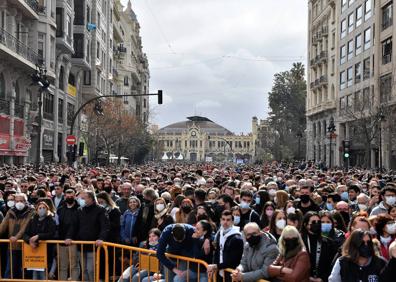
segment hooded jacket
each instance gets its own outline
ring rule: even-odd
[[[239,227],[233,225],[232,229],[223,235],[221,230],[218,231],[215,237],[215,245],[216,247],[214,257],[214,262],[219,270],[227,268],[235,268],[239,265],[243,252],[243,240],[240,231]]]
[[[269,233],[266,232],[261,234],[261,240],[257,246],[252,247],[247,243],[245,243],[243,255],[239,266],[238,267],[242,273],[242,280],[245,282],[254,282],[261,279],[269,279],[268,268],[275,260],[279,254],[279,250],[275,238]]]

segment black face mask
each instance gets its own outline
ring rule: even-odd
[[[359,248],[359,256],[366,258],[367,258],[371,257],[372,253],[372,249],[370,245],[362,244]]]
[[[315,235],[320,235],[321,233],[321,222],[316,222],[318,223],[311,224],[310,231]]]
[[[250,248],[251,247],[254,247],[258,245],[260,243],[261,237],[260,235],[251,235],[253,236],[249,236],[251,237],[245,240],[249,243]]]
[[[340,213],[344,220],[345,225],[349,225],[348,224],[350,220],[350,217],[348,212],[342,211]]]
[[[297,238],[291,238],[289,239],[284,239],[285,245],[286,253],[292,250],[298,246],[299,244],[299,239]]]
[[[67,204],[73,204],[75,200],[73,199],[75,198],[66,198],[65,201]]]
[[[152,201],[148,199],[145,199],[143,200],[145,204],[150,204]]]
[[[192,208],[191,206],[182,206],[182,208],[181,208],[184,213],[186,213],[186,214],[191,212]]]
[[[112,192],[112,187],[107,186],[102,189],[109,194]]]
[[[200,214],[202,215],[198,215],[197,218],[198,221],[203,220],[208,220],[208,215],[204,214]]]
[[[309,202],[310,200],[310,196],[308,195],[301,195],[300,198],[301,202],[305,204]]]

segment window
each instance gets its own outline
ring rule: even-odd
[[[346,106],[346,97],[341,97],[340,100],[340,110],[343,110],[341,111],[345,110]]]
[[[359,62],[355,64],[355,84],[360,82],[362,77],[361,78],[362,72],[362,67],[361,62]]]
[[[347,70],[347,87],[349,87],[353,85],[353,67],[349,67]]]
[[[124,86],[129,86],[129,78],[130,77],[126,76],[124,78]]]
[[[342,90],[346,88],[346,72],[344,71],[343,70],[340,74],[340,89]]]
[[[84,25],[84,11],[83,6],[84,8],[84,2],[86,1],[74,1],[74,25]],[[87,19],[88,21],[88,18]]]
[[[392,92],[392,75],[391,73],[380,77],[380,102],[383,103],[390,101]]]
[[[365,20],[369,19],[371,17],[372,7],[372,0],[365,0]]]
[[[342,64],[346,62],[346,47],[344,44],[340,49],[340,64]]]
[[[393,14],[392,9],[393,11],[393,2],[390,2],[390,3],[383,7],[382,10],[382,30],[384,30],[389,27],[393,24]]]
[[[62,65],[60,68],[60,70],[58,79],[59,83],[59,89],[63,91],[65,91],[65,85],[64,80],[65,82],[64,75],[64,69]]]
[[[56,48],[55,43],[55,37],[51,36],[50,39],[50,68],[54,69],[55,67],[55,53],[56,51],[55,46]]]
[[[386,64],[391,62],[392,60],[392,39],[391,37],[382,42],[382,64]]]
[[[100,29],[100,14],[101,13],[97,12],[97,19],[96,23],[97,25],[97,29]]]
[[[356,27],[360,26],[362,22],[363,11],[362,6],[359,6],[356,10]]]
[[[84,71],[84,85],[90,85],[91,83],[91,71]]]
[[[363,35],[359,34],[355,37],[355,55],[357,55],[361,53],[362,49],[362,36]]]
[[[84,34],[76,33],[74,35],[74,39],[73,43],[74,47],[74,54],[71,56],[74,58],[84,58]]]
[[[354,98],[354,111],[358,111],[360,109],[362,101],[361,92],[362,91],[357,91],[356,93],[355,91]]]
[[[61,8],[56,8],[56,36],[59,37],[63,37],[63,9]]]
[[[4,99],[6,98],[5,87],[5,81],[4,76],[1,72],[0,77],[0,99]]]
[[[86,9],[86,19],[87,23],[91,23],[91,17],[90,10],[90,6],[87,6]]]
[[[346,19],[345,19],[341,21],[341,38],[344,38],[346,35],[347,28],[347,24]]]
[[[145,98],[143,101],[143,107],[146,108],[147,106],[147,102]]]
[[[370,59],[369,57],[367,58],[363,61],[363,80],[369,79],[370,77]]]
[[[71,103],[67,103],[67,126],[71,126],[72,121],[74,114],[75,109],[74,111],[75,106],[72,104]]]
[[[349,4],[347,5],[351,6],[355,1],[356,0],[349,0]]]
[[[364,31],[364,50],[366,50],[371,47],[371,28],[369,28]]]
[[[347,7],[347,0],[341,0],[341,10],[344,11]]]
[[[46,91],[43,96],[43,116],[45,119],[53,121],[54,107],[54,95]]]
[[[39,61],[42,65],[44,63],[44,59],[46,55],[45,44],[45,34],[40,32],[38,34],[38,53]]]
[[[59,97],[58,102],[58,123],[61,123],[62,125],[63,121],[63,107],[64,103],[63,99],[60,99]]]
[[[353,39],[349,41],[348,44],[348,60],[352,59],[354,50],[354,44]]]
[[[348,32],[352,32],[354,27],[354,13],[351,13],[348,17]]]
[[[97,42],[97,46],[96,55],[97,59],[100,59],[100,44],[101,43]]]
[[[70,44],[71,43],[72,31],[71,20],[71,16],[69,15],[68,14],[66,18],[67,34],[67,40]]]

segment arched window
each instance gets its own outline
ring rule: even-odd
[[[0,77],[0,99],[4,99],[6,98],[5,85],[5,81],[4,76],[1,72]]]
[[[62,89],[60,90],[65,91],[64,78],[64,70],[63,66],[60,67],[59,78],[59,89]]]

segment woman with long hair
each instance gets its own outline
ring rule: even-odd
[[[369,231],[364,231],[360,229],[355,229],[344,243],[341,257],[337,259],[329,277],[329,282],[333,282],[346,281],[350,282],[371,281],[382,281],[381,276],[385,269],[387,263],[383,258],[379,257],[375,254],[371,235]]]
[[[277,190],[275,195],[274,200],[277,209],[281,209],[284,210],[289,199],[289,195],[286,191],[282,190]]]
[[[194,218],[193,220],[194,214],[192,213],[193,209],[193,204],[191,200],[187,198],[186,198],[182,200],[179,210],[177,211],[175,216],[176,218],[175,222],[178,223],[185,223],[192,224],[195,220]]]
[[[264,230],[272,234],[278,242],[283,230],[286,226],[287,222],[287,218],[285,212],[282,210],[276,209],[270,221],[270,224],[268,230]]]
[[[262,212],[260,215],[260,226],[262,226],[264,228],[268,227],[271,219],[275,210],[275,206],[273,202],[271,201],[269,201],[265,203],[263,207]]]
[[[119,243],[120,241],[120,235],[121,225],[120,223],[121,213],[119,209],[111,197],[107,192],[99,192],[101,193],[97,194],[97,198],[98,204],[105,208],[108,215],[109,216],[110,226],[109,237],[108,235],[107,241],[114,243]]]
[[[340,230],[336,228],[335,227],[334,220],[331,212],[324,210],[319,213],[321,220],[321,228],[322,236],[332,239],[336,244],[338,248],[344,243],[345,239],[345,233]]]
[[[270,277],[275,278],[279,281],[290,282],[310,282],[310,259],[298,230],[293,226],[286,226],[283,230],[278,243],[280,254],[276,260],[269,266],[268,271]]]
[[[377,222],[375,226],[375,228],[380,245],[380,255],[387,260],[389,260],[389,247],[391,243],[395,240],[396,226],[396,224],[392,217],[388,214],[379,214],[377,217]]]

